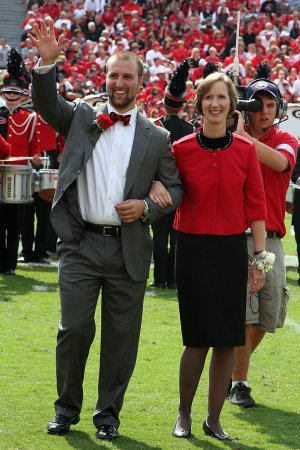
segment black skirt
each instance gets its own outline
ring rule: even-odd
[[[248,269],[247,237],[244,233],[236,235],[225,236],[207,235],[195,235],[178,232],[176,255],[176,276],[183,343],[185,346],[208,347],[240,346],[245,344],[245,317]]]

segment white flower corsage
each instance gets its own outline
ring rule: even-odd
[[[264,250],[257,255],[254,256],[254,260],[253,261],[257,269],[265,273],[269,272],[269,270],[273,269],[273,266],[276,258],[274,253],[270,252],[268,252]]]

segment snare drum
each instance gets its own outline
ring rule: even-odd
[[[15,204],[25,204],[33,202],[32,193],[31,181],[32,173],[32,169],[30,166],[22,165],[4,165],[0,167],[0,203]]]
[[[58,174],[59,171],[56,169],[43,169],[39,171],[40,182],[39,185],[39,194],[42,199],[47,201],[52,202],[54,197],[56,188],[57,188]]]

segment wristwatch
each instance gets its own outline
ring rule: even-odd
[[[149,223],[150,217],[150,210],[148,204],[146,200],[144,200],[144,203],[145,207],[143,212],[140,218],[143,223]]]

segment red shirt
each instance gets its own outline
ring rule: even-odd
[[[181,206],[177,209],[174,224],[174,228],[180,231],[193,234],[202,234],[229,235],[243,233],[248,227],[250,222],[256,220],[264,220],[266,216],[265,199],[263,185],[259,167],[259,163],[254,144],[237,135],[233,134],[233,142],[227,149],[212,151],[203,149],[196,140],[196,132],[173,143],[172,149],[183,185],[183,198]]]
[[[283,172],[278,172],[265,165],[260,163],[266,198],[267,213],[266,228],[269,231],[276,231],[282,239],[286,232],[284,221],[286,204],[286,193],[297,156],[298,142],[291,134],[278,130],[275,126],[265,133],[265,134],[259,141],[269,146],[283,154],[288,160],[290,165],[289,169]]]
[[[221,62],[221,59],[217,56],[208,56],[205,58],[206,62],[212,62],[216,63]]]
[[[43,6],[40,10],[40,11],[44,16],[46,15],[50,15],[53,20],[54,20],[58,19],[60,12],[60,8],[58,5],[58,3],[56,3],[52,5],[53,6],[47,5]]]
[[[181,62],[186,58],[189,56],[189,51],[186,49],[185,48],[181,49],[178,48],[173,51],[173,58],[174,58],[176,62],[180,63]]]

